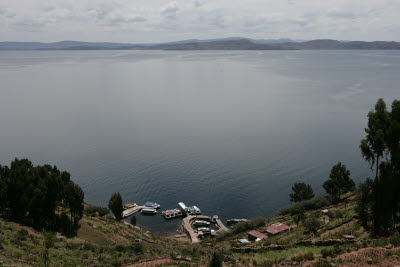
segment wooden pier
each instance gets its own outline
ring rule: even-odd
[[[147,208],[144,206],[138,206],[128,209],[124,210],[122,213],[122,217],[125,218],[130,216],[139,212],[144,208]]]
[[[199,233],[195,233],[193,228],[192,227],[192,222],[195,220],[204,220],[212,222],[211,221],[211,217],[202,215],[197,215],[193,216],[189,215],[182,220],[182,226],[184,230],[189,236],[192,243],[198,243],[202,240],[199,239]],[[223,224],[221,220],[218,219],[216,222],[218,229],[216,232],[229,231],[229,229]]]

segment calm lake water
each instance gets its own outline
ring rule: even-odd
[[[87,203],[106,206],[111,193],[120,191],[125,202],[157,201],[165,209],[175,208],[182,201],[189,205],[197,205],[207,216],[217,214],[223,219],[274,215],[278,208],[288,204],[292,183],[302,181],[312,184],[317,194],[324,194],[321,185],[328,177],[331,166],[341,161],[348,166],[355,181],[359,182],[370,174],[367,164],[362,160],[358,146],[367,120],[366,115],[380,96],[390,103],[395,97],[399,98],[400,51],[190,51],[180,52],[144,51],[66,51],[18,52],[2,51],[0,57],[0,164],[9,164],[14,157],[31,159],[35,164],[50,163],[70,172],[74,180],[83,187]],[[137,215],[138,225],[157,233],[174,232],[180,220],[165,222],[160,213],[154,217]]]

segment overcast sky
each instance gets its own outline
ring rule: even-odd
[[[44,42],[66,40],[123,42],[138,43],[171,41],[196,38],[202,39],[237,36],[266,39],[275,38],[309,39],[328,38],[343,40],[389,40],[400,41],[400,0],[235,0],[0,0],[0,41],[40,41]]]

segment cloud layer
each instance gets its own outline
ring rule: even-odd
[[[400,41],[400,21],[397,17],[400,12],[400,1],[396,0],[284,0],[280,1],[258,0],[126,0],[0,0],[0,41],[10,40],[25,41],[50,41],[67,40],[130,42],[158,42],[197,38],[210,38],[239,36],[257,38],[280,38],[287,37],[297,39],[331,38],[342,40],[391,40]]]

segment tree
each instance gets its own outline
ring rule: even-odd
[[[321,223],[319,219],[315,217],[311,217],[306,219],[302,222],[303,227],[304,226],[306,234],[307,233],[314,233],[318,230],[321,225]]]
[[[384,154],[386,149],[385,142],[385,136],[387,135],[388,121],[389,118],[385,102],[380,98],[377,102],[375,106],[375,111],[370,111],[368,114],[368,128],[365,128],[365,132],[367,133],[366,138],[361,140],[360,145],[361,152],[363,157],[367,160],[372,170],[375,164],[376,174],[375,179],[378,179],[379,171],[379,163]]]
[[[112,195],[109,201],[109,208],[112,212],[117,220],[120,221],[122,218],[123,205],[122,204],[122,198],[119,192],[113,194]]]
[[[216,251],[214,251],[212,255],[211,259],[208,265],[210,267],[222,267],[223,260],[223,256],[220,252]]]
[[[373,202],[374,181],[369,178],[367,178],[365,182],[360,184],[358,188],[357,195],[357,204],[356,211],[358,214],[361,225],[366,229],[370,228],[369,227],[369,223],[371,222],[372,216],[370,204],[371,203]]]
[[[292,186],[292,191],[294,192],[290,194],[290,201],[295,202],[299,202],[304,200],[308,200],[314,197],[314,193],[312,188],[311,185],[307,185],[304,183],[296,183]]]
[[[82,216],[84,193],[81,188],[70,179],[70,174],[66,172],[60,172],[56,166],[45,165],[41,166],[35,166],[27,159],[16,159],[8,166],[0,166],[0,215],[11,220],[28,224],[39,230],[43,229],[55,231],[63,229],[63,233],[67,228],[67,222],[62,214],[65,210],[56,213],[56,208],[64,208],[69,210],[71,214],[71,220],[68,224],[75,225],[74,229],[77,229],[78,223]]]
[[[44,266],[46,267],[50,266],[49,249],[53,247],[54,245],[55,236],[54,233],[44,231],[46,232],[43,232],[44,239],[43,248],[43,254],[42,254]]]
[[[362,140],[360,146],[362,155],[370,164],[371,168],[376,167],[375,181],[368,180],[360,186],[357,210],[358,214],[363,225],[371,230],[373,235],[387,234],[388,232],[393,231],[400,220],[400,196],[398,193],[400,190],[400,100],[394,100],[391,107],[391,111],[386,110],[386,104],[380,98],[375,106],[375,111],[368,112],[368,125],[366,138]]]
[[[347,193],[346,192],[352,191],[355,189],[355,185],[354,181],[350,178],[350,171],[340,162],[337,163],[339,164],[334,165],[331,170],[330,177],[323,185],[323,186],[326,191],[331,197],[333,201],[340,201],[342,192],[343,193]]]
[[[79,226],[79,221],[83,216],[84,205],[83,207],[84,194],[83,191],[79,185],[77,185],[71,181],[69,181],[65,187],[65,189],[66,203],[69,209],[70,213],[71,230],[70,233],[71,234],[75,233],[78,230]]]

